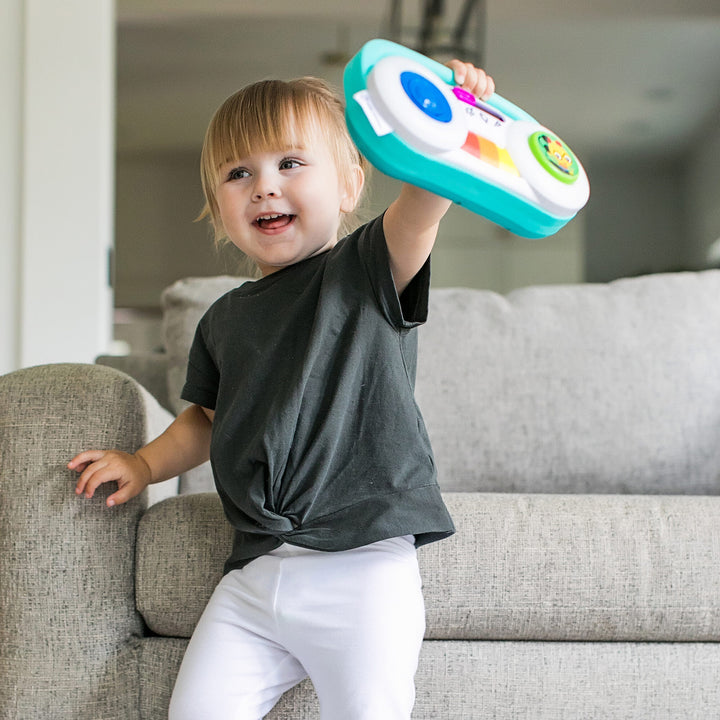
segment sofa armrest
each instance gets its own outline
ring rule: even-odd
[[[66,469],[67,463],[77,452],[93,447],[112,447],[133,452],[158,430],[162,414],[148,393],[129,377],[105,366],[64,364],[28,368],[0,377],[0,619],[0,705],[7,720],[42,717],[60,720],[123,719],[138,718],[136,640],[145,630],[135,607],[134,583],[136,528],[148,501],[144,495],[116,508],[108,509],[103,502],[113,488],[102,486],[91,501],[74,494],[75,474]]]

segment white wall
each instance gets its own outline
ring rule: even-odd
[[[21,94],[22,62],[22,9],[20,0],[4,0],[0,7],[0,97],[4,99],[0,104],[0,196],[0,336],[0,373],[19,367],[19,319],[17,315],[19,304],[20,249],[18,240],[20,235],[20,190],[19,185],[22,130]]]
[[[3,158],[0,168],[3,224],[0,228],[2,307],[0,331],[0,371],[6,372],[19,367],[50,362],[69,361],[88,362],[107,349],[111,339],[112,295],[108,282],[108,253],[112,245],[114,125],[115,25],[114,0],[3,0],[0,21],[0,88],[3,92],[0,115]]]

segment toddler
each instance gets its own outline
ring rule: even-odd
[[[214,115],[206,135],[201,160],[206,209],[219,239],[228,239],[256,263],[261,276],[216,300],[199,323],[190,354],[183,398],[192,403],[161,436],[134,454],[96,450],[80,453],[68,466],[80,473],[75,492],[90,498],[101,483],[117,482],[117,490],[106,499],[109,506],[126,502],[150,484],[175,476],[211,458],[217,489],[235,536],[225,572],[193,634],[178,676],[170,707],[170,720],[260,720],[287,689],[309,676],[316,690],[323,720],[409,720],[414,702],[414,677],[424,630],[424,609],[415,547],[450,536],[455,531],[439,491],[430,443],[414,397],[417,343],[415,328],[426,320],[430,274],[429,259],[440,221],[451,202],[407,184],[384,214],[338,241],[342,224],[356,209],[364,184],[366,165],[346,131],[342,103],[321,80],[305,78],[290,82],[266,81],[251,85],[227,99]],[[494,92],[493,80],[471,65],[452,61],[456,83],[484,98]]]

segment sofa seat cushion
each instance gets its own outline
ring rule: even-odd
[[[427,604],[427,639],[469,640],[720,641],[720,497],[450,493],[444,496],[459,531],[454,537],[418,550]],[[213,493],[172,498],[149,509],[140,522],[137,561],[137,605],[151,630],[162,636],[189,637],[220,575],[232,538],[219,501]]]

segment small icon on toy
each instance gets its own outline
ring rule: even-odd
[[[562,181],[570,183],[575,182],[579,176],[579,166],[574,155],[564,142],[555,136],[545,131],[539,131],[531,136],[528,141],[531,148],[539,161],[549,172]]]

